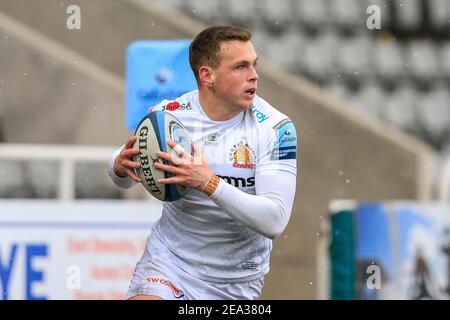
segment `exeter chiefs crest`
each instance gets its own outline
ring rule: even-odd
[[[253,169],[255,164],[255,160],[256,158],[255,153],[246,141],[246,137],[242,137],[240,142],[234,145],[230,152],[230,157],[229,157],[232,162],[233,167],[240,168],[244,168]]]

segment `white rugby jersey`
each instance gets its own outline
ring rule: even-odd
[[[202,151],[215,175],[219,176],[222,180],[248,194],[256,195],[255,184],[264,180],[268,188],[283,199],[283,193],[289,193],[289,198],[286,205],[274,197],[275,202],[289,212],[285,224],[289,218],[295,191],[296,159],[296,129],[287,116],[281,113],[260,97],[255,96],[253,107],[226,121],[212,121],[200,107],[198,90],[194,90],[172,101],[164,101],[150,110],[166,110],[179,119],[190,133],[193,141]],[[210,198],[200,190],[188,189],[186,195],[178,201],[164,203],[162,217],[153,227],[149,245],[154,241],[161,241],[174,255],[174,262],[187,272],[202,279],[219,282],[247,281],[261,276],[269,272],[269,259],[273,241],[261,233],[239,221],[224,211],[223,207],[229,202],[225,193],[222,198],[222,209],[218,204],[216,192]],[[270,174],[269,178],[255,179],[258,175],[262,176],[266,172]],[[281,181],[281,177],[287,173],[290,177]],[[258,219],[258,211],[251,214]],[[254,197],[251,201],[258,201],[258,197]],[[242,191],[232,197],[239,197]]]

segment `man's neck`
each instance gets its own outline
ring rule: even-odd
[[[203,110],[211,120],[216,121],[225,121],[230,119],[234,117],[243,111],[243,110],[225,105],[223,101],[219,99],[214,95],[210,93],[205,90],[199,90],[199,101],[201,106]]]

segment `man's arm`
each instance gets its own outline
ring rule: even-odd
[[[263,170],[256,170],[255,180],[256,195],[248,194],[228,184],[218,177],[213,175],[206,159],[198,148],[192,144],[195,154],[193,158],[190,154],[184,153],[181,159],[174,157],[164,152],[157,152],[158,156],[170,162],[171,165],[155,163],[156,168],[173,173],[173,177],[157,180],[161,183],[179,183],[189,187],[203,191],[221,208],[232,217],[265,236],[272,239],[281,234],[289,220],[295,195],[296,181],[296,171],[292,167],[288,170],[283,170],[283,165],[273,166]],[[172,140],[167,143],[172,149],[176,145]]]
[[[275,125],[267,138],[260,138],[261,150],[255,172],[255,187],[256,195],[250,195],[220,180],[216,188],[205,188],[212,200],[231,216],[258,232],[272,239],[280,235],[285,228],[290,218],[295,195],[297,166],[296,167],[297,149],[297,137],[296,128],[289,118],[285,118]]]
[[[214,193],[209,197],[229,215],[259,233],[271,239],[275,238],[283,232],[290,218],[296,189],[296,175],[292,172],[281,170],[272,170],[260,172],[255,175],[256,196],[244,192],[220,179]]]

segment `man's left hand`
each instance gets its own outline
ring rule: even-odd
[[[179,156],[160,151],[156,152],[157,156],[169,162],[169,164],[164,164],[157,162],[155,164],[155,168],[174,174],[173,177],[158,180],[159,183],[168,184],[179,184],[196,189],[202,190],[208,182],[212,174],[212,171],[208,164],[206,159],[199,148],[192,143],[192,148],[194,152],[194,156],[185,151]],[[173,150],[177,144],[169,139],[168,144]]]

